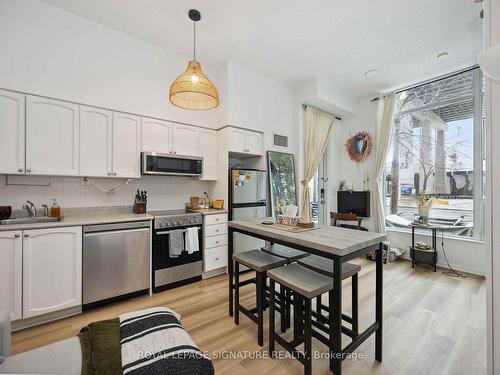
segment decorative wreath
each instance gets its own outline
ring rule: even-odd
[[[372,140],[370,135],[368,132],[362,131],[348,139],[345,145],[346,146],[346,150],[351,160],[355,161],[358,163],[365,159],[369,155],[371,151],[372,145]]]

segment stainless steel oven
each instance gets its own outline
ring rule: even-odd
[[[184,210],[169,211],[149,212],[155,217],[154,222],[152,254],[153,278],[153,291],[158,292],[201,279],[203,265],[202,246],[202,216],[198,213],[187,212]],[[170,241],[169,237],[174,230],[180,230],[184,241],[187,234],[187,228],[198,228],[198,246],[199,250],[190,254],[185,250],[176,257],[172,257],[170,253]]]
[[[171,154],[164,154],[152,152],[142,152],[141,173],[145,175],[177,175],[199,177],[203,174],[203,158],[195,156],[183,156]]]

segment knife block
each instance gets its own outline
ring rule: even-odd
[[[148,202],[146,202],[135,200],[133,209],[133,213],[136,214],[144,214],[146,213],[147,203]]]

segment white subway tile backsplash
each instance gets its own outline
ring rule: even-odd
[[[210,186],[208,182],[196,180],[191,178],[170,176],[144,176],[140,179],[132,181],[128,187],[124,187],[118,192],[114,194],[106,194],[92,186],[88,186],[84,183],[83,178],[61,177],[15,176],[15,184],[41,184],[50,182],[50,186],[10,186],[5,184],[5,176],[0,176],[0,205],[11,205],[15,209],[21,209],[26,200],[33,201],[38,207],[45,203],[50,204],[52,198],[56,198],[61,207],[74,208],[91,207],[128,206],[133,205],[136,189],[148,190],[148,210],[173,209],[183,208],[191,196],[202,196],[204,191],[208,191]],[[126,179],[109,179],[89,178],[92,182],[105,189],[114,188],[124,183]],[[9,183],[13,181],[13,177],[9,177]]]

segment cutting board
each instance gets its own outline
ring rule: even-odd
[[[292,226],[281,224],[280,224],[275,223],[271,225],[259,224],[259,225],[264,227],[268,227],[293,233],[300,233],[317,229],[320,227],[304,228],[296,226]]]

